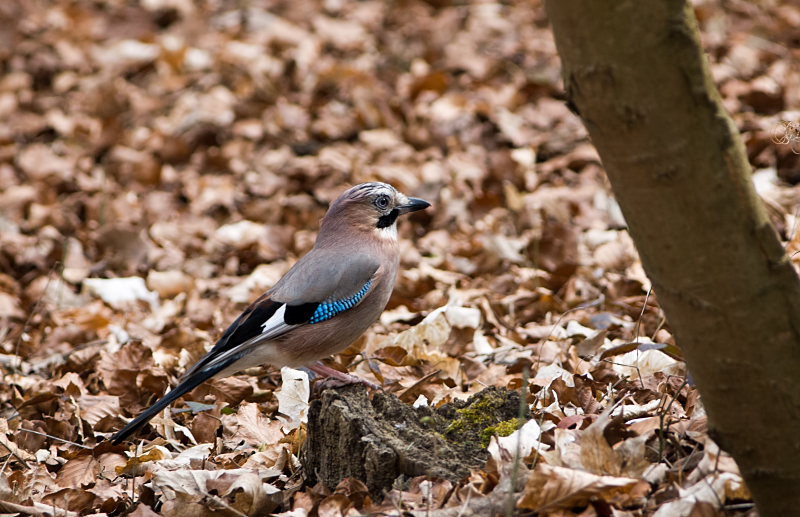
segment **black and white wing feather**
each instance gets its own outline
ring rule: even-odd
[[[226,330],[211,350],[185,373],[180,384],[119,431],[112,439],[114,443],[119,443],[145,425],[148,421],[174,401],[209,379],[219,375],[228,375],[252,365],[248,364],[248,356],[262,346],[271,346],[270,342],[300,326],[322,323],[357,305],[370,290],[373,278],[380,265],[378,260],[366,254],[347,255],[327,252],[324,257],[312,250],[297,263],[275,286],[252,303]]]

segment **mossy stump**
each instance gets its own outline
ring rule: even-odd
[[[332,490],[345,478],[352,477],[364,482],[374,500],[381,501],[385,492],[395,488],[403,488],[412,477],[423,475],[445,478],[455,483],[468,475],[471,469],[482,469],[489,455],[484,446],[488,443],[487,430],[505,435],[510,421],[516,424],[520,406],[519,393],[502,389],[488,388],[465,401],[454,401],[435,410],[429,407],[414,408],[402,402],[392,394],[377,391],[371,401],[364,386],[358,385],[326,390],[320,400],[313,401],[309,411],[308,432],[301,453],[307,483],[311,485],[321,481]]]

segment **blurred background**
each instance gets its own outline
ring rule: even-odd
[[[384,374],[406,387],[445,365],[427,394],[430,400],[469,394],[487,385],[518,387],[524,366],[558,363],[567,376],[605,369],[613,377],[612,365],[579,359],[575,347],[602,330],[602,338],[584,345],[581,354],[644,339],[671,346],[670,361],[683,363],[643,270],[585,128],[565,105],[558,59],[546,14],[540,1],[354,0],[6,0],[0,3],[0,350],[5,382],[0,397],[4,417],[56,380],[81,378],[81,394],[119,399],[83,420],[105,433],[117,425],[121,406],[133,412],[143,407],[219,336],[243,307],[271,285],[313,245],[319,222],[331,201],[349,185],[381,180],[434,206],[401,222],[402,266],[388,311],[358,345],[373,354],[388,334],[413,328],[430,312],[446,304],[479,311],[479,323],[456,323],[432,351],[407,350],[415,361],[383,360]],[[800,6],[782,1],[700,0],[694,2],[713,76],[747,146],[757,188],[790,253],[800,250],[796,229],[800,164],[796,128],[800,121]],[[43,410],[28,416],[51,434],[78,439],[80,424],[60,429]],[[30,436],[19,439],[31,453],[52,442]],[[274,379],[248,381],[255,392],[276,388]],[[227,402],[266,401],[250,392]],[[134,351],[122,359],[118,346],[130,341]],[[678,402],[693,404],[685,390]],[[774,142],[775,129],[789,140]]]

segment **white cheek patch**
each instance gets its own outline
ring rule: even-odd
[[[397,228],[395,223],[389,226],[384,228],[376,228],[375,231],[377,236],[383,239],[391,240],[396,241],[397,239]]]

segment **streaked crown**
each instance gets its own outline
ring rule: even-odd
[[[323,220],[318,239],[324,238],[326,234],[337,231],[348,230],[377,233],[380,237],[396,239],[396,224],[398,217],[404,214],[424,209],[431,205],[423,200],[409,197],[399,192],[390,185],[378,182],[371,182],[357,185],[347,190],[334,201]]]

